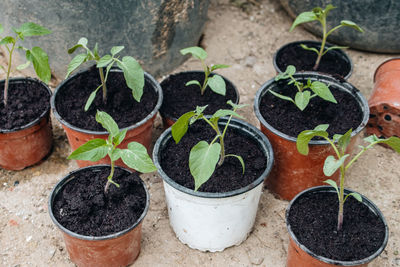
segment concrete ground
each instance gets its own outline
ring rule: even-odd
[[[208,15],[209,19],[206,26],[202,43],[206,48],[209,55],[208,63],[217,63],[230,64],[230,68],[219,71],[235,83],[240,92],[241,103],[250,104],[240,113],[252,124],[259,125],[252,108],[255,93],[261,85],[276,74],[272,64],[272,55],[282,45],[291,41],[317,38],[299,27],[292,33],[288,33],[292,20],[280,5],[278,0],[215,0],[211,3]],[[71,153],[66,137],[59,123],[53,119],[54,137],[54,149],[50,156],[41,164],[16,172],[0,169],[0,266],[73,266],[68,257],[61,234],[50,219],[47,209],[48,196],[55,183],[69,172],[77,168],[76,162],[65,159]],[[239,246],[232,247],[217,253],[204,253],[189,248],[178,240],[170,228],[161,179],[157,173],[142,176],[150,191],[151,197],[151,205],[143,224],[142,252],[134,265],[141,266],[267,266],[280,267],[285,266],[287,252],[288,236],[284,220],[285,209],[288,203],[277,199],[265,189],[261,199],[254,229],[246,241]],[[400,156],[390,150],[377,146],[364,155],[351,169],[346,183],[348,187],[366,195],[382,210],[390,229],[390,237],[386,249],[370,266],[374,267],[391,266],[400,266]],[[354,72],[349,81],[354,85],[368,98],[373,88],[372,76],[377,66],[391,55],[368,53],[349,49],[347,51],[354,63]],[[200,69],[199,63],[190,59],[175,71]],[[154,141],[161,134],[162,126],[159,117],[154,127]],[[244,10],[239,7],[242,2]],[[0,57],[2,63],[6,59]]]

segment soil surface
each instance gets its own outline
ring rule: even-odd
[[[186,112],[193,111],[198,106],[203,106],[208,105],[203,114],[213,114],[219,109],[223,108],[226,109],[231,109],[230,105],[226,104],[228,100],[232,100],[233,103],[237,103],[238,98],[233,84],[225,79],[226,87],[226,92],[225,96],[215,93],[207,86],[203,96],[198,85],[192,85],[186,86],[187,81],[196,80],[203,84],[204,80],[204,73],[196,72],[187,72],[185,73],[179,73],[171,75],[162,81],[161,85],[163,92],[163,103],[160,109],[161,114],[171,119],[177,119]]]
[[[314,36],[300,27],[289,34],[289,29],[293,21],[281,6],[278,0],[234,0],[213,0],[210,5],[207,22],[202,43],[208,54],[207,65],[215,62],[229,64],[230,68],[216,71],[232,81],[239,89],[241,102],[250,105],[238,111],[251,125],[260,125],[253,112],[253,102],[256,91],[268,80],[276,75],[272,62],[273,54],[283,45],[289,42],[300,40],[317,40]],[[10,267],[46,266],[69,267],[75,266],[69,259],[61,234],[51,220],[47,210],[48,197],[55,184],[68,173],[78,168],[76,162],[65,158],[71,153],[66,136],[60,124],[53,117],[54,146],[53,151],[47,159],[39,165],[17,172],[0,169],[0,265]],[[141,175],[150,192],[150,206],[149,211],[143,222],[142,245],[140,254],[134,266],[243,266],[284,267],[286,263],[287,248],[289,239],[285,223],[285,211],[289,202],[277,199],[266,189],[262,194],[253,231],[245,241],[241,244],[216,253],[206,253],[191,249],[177,239],[169,223],[162,180],[157,173]],[[381,146],[376,146],[361,157],[347,173],[346,187],[350,188],[363,194],[375,203],[383,213],[388,224],[390,232],[388,244],[383,253],[368,266],[371,267],[385,267],[400,266],[400,155]],[[394,55],[369,53],[346,49],[354,64],[354,72],[349,81],[365,95],[368,100],[373,88],[373,75],[376,68],[386,59]],[[179,67],[174,72],[199,69],[199,60],[189,59],[186,63]],[[158,116],[153,131],[153,144],[162,131],[162,121]],[[63,77],[53,80],[51,84],[53,89]],[[14,76],[21,76],[28,73],[15,72]],[[0,58],[0,62],[7,62],[2,53]],[[360,144],[364,134],[359,134],[358,143]]]

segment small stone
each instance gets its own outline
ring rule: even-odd
[[[249,56],[245,58],[244,62],[245,66],[249,67],[253,67],[255,64],[257,60],[258,59],[254,56]]]
[[[399,256],[399,252],[397,250],[393,252],[393,255],[397,256],[398,254]]]
[[[250,260],[253,265],[261,265],[263,262],[264,261],[264,257],[252,257]]]
[[[32,236],[28,236],[26,239],[26,242],[30,242],[32,240]]]

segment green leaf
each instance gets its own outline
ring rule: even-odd
[[[80,47],[84,48],[88,47],[87,46],[88,41],[87,38],[83,37],[81,38],[80,38],[77,44],[72,47],[68,49],[68,53],[70,54],[74,53],[75,50]],[[96,45],[95,48],[96,50]]]
[[[98,49],[98,43],[96,43],[93,49],[93,53],[95,57],[95,58],[99,58]]]
[[[380,140],[379,139],[376,135],[372,135],[370,136],[369,136],[363,139],[365,142],[372,143]]]
[[[91,93],[87,101],[86,102],[84,109],[85,111],[89,111],[88,110],[90,107],[96,96],[98,90],[99,90],[101,86],[101,84],[98,88]]]
[[[191,111],[184,114],[172,125],[171,130],[172,136],[176,143],[180,143],[179,142],[181,139],[186,133],[188,129],[189,121],[195,114],[195,112],[193,111]]]
[[[311,85],[310,89],[316,94],[323,99],[330,102],[337,104],[337,102],[335,98],[331,92],[329,88],[325,83],[317,81],[315,81],[311,83]]]
[[[330,176],[334,174],[344,163],[345,159],[350,155],[348,154],[347,154],[338,159],[331,155],[327,157],[324,163],[323,171],[326,176]]]
[[[347,147],[350,143],[352,131],[352,129],[349,129],[347,132],[338,139],[338,146],[341,150],[343,155],[345,152]]]
[[[111,51],[112,56],[113,56],[117,54],[123,50],[124,48],[124,46],[114,46],[113,48],[112,46],[110,53]]]
[[[205,60],[207,57],[207,53],[204,49],[200,47],[194,46],[195,47],[190,47],[180,50],[180,53],[183,55],[185,55],[189,53],[194,57],[201,60]]]
[[[334,134],[332,141],[335,142],[343,136],[344,135],[338,134]]]
[[[69,155],[68,159],[85,160],[93,161],[97,161],[103,158],[107,155],[109,148],[107,145],[106,140],[102,139],[92,139],[87,142],[79,147]]]
[[[298,92],[296,93],[295,98],[295,103],[298,108],[302,111],[306,108],[310,100],[311,95],[310,91],[306,90],[308,91]]]
[[[314,129],[314,131],[325,131],[329,128],[329,124],[319,124],[321,125],[317,125]]]
[[[295,103],[295,101],[291,98],[287,96],[282,95],[273,91],[274,90],[269,90],[267,91],[273,94],[273,95],[284,100],[285,100]]]
[[[221,76],[217,75],[215,75],[209,78],[207,83],[211,90],[218,94],[225,96],[226,92],[226,85],[224,80]]]
[[[234,157],[239,160],[240,164],[241,162],[242,170],[242,174],[244,174],[245,170],[245,165],[242,157],[238,155],[232,154],[228,154],[224,156],[227,157]]]
[[[122,62],[118,61],[117,63],[119,67],[123,70],[124,75],[127,85],[131,90],[132,88],[132,92],[134,99],[139,103],[143,94],[143,88],[145,83],[144,76],[144,72],[142,68],[138,62],[132,57],[128,56],[126,56],[122,58]]]
[[[119,159],[121,156],[121,154],[122,150],[118,148],[116,148],[112,151],[111,152],[109,155],[111,160],[111,161],[115,161]]]
[[[248,106],[248,104],[236,104],[231,101],[233,100],[228,100],[227,103],[228,104],[235,110],[240,109],[244,107]]]
[[[205,141],[200,141],[191,149],[189,157],[189,165],[190,171],[195,181],[195,191],[197,191],[201,185],[207,181],[210,178],[214,171],[218,162],[220,155],[221,147],[219,143],[214,143],[210,145]]]
[[[125,130],[121,130],[114,138],[113,143],[117,146],[123,141],[126,135],[127,131],[127,129],[123,129]]]
[[[15,40],[14,38],[10,36],[8,36],[4,37],[4,38],[0,40],[0,45],[4,45],[12,43],[16,42],[15,41]]]
[[[14,30],[19,34],[23,34],[21,35],[25,37],[32,36],[46,35],[51,33],[51,31],[37,24],[30,22],[29,22],[21,25],[20,28]]]
[[[97,111],[96,116],[96,121],[99,122],[102,126],[102,127],[106,129],[109,134],[114,138],[115,137],[119,134],[119,128],[117,124],[111,116],[105,112],[101,111]]]
[[[227,116],[232,116],[237,117],[243,119],[243,117],[239,115],[239,114],[232,110],[224,109],[219,109],[213,114],[210,120],[214,119],[215,118],[219,118]]]
[[[67,74],[65,78],[68,78],[71,73],[75,70],[82,64],[87,61],[87,55],[85,54],[78,54],[72,59],[68,65]]]
[[[351,21],[347,20],[342,20],[341,23],[341,25],[348,27],[350,27],[358,31],[363,33],[364,31],[355,23]]]
[[[211,67],[211,71],[213,71],[217,69],[227,68],[231,67],[229,65],[221,64],[216,64]]]
[[[112,58],[110,55],[106,55],[99,59],[99,61],[97,63],[96,67],[98,68],[102,68],[105,67],[112,62],[113,59]]]
[[[313,130],[306,130],[301,132],[298,136],[296,142],[296,144],[298,152],[304,155],[308,155],[309,151],[308,144],[311,140],[313,138],[317,136],[324,137],[328,137],[328,133],[326,131],[329,125],[325,124],[321,124],[323,125],[319,125]]]
[[[126,149],[121,150],[120,154],[122,160],[125,164],[131,168],[136,170],[142,173],[149,173],[154,171],[157,170],[150,157],[147,152],[147,149],[141,144],[136,142],[132,142],[128,144],[128,148]]]
[[[291,32],[294,28],[300,24],[309,22],[313,21],[318,19],[317,18],[314,12],[308,11],[306,12],[300,13],[296,18],[291,27],[289,31]]]
[[[318,54],[319,54],[319,52],[316,48],[312,47],[308,47],[308,46],[304,44],[300,44],[301,48],[306,49],[304,50],[312,51]]]
[[[336,7],[330,4],[328,4],[324,10],[324,11],[326,15],[332,10],[336,8]]]
[[[346,49],[349,47],[347,46],[333,46],[326,48],[322,54],[323,55],[325,55],[328,51],[333,50]]]
[[[47,84],[50,81],[51,77],[51,72],[50,67],[48,61],[48,55],[39,47],[33,47],[32,50],[27,50],[26,53],[26,58],[27,60],[32,62],[34,67],[34,69],[37,75],[41,80]]]
[[[398,153],[400,153],[400,138],[393,136],[386,139],[382,139],[384,140],[379,139],[379,143],[383,143],[389,146]]]
[[[16,67],[17,70],[21,70],[25,69],[30,65],[30,61],[27,61],[27,62]]]
[[[289,76],[293,76],[295,74],[296,70],[295,66],[291,65],[288,65],[284,73],[288,75]]]
[[[196,85],[200,87],[201,89],[202,85],[196,80],[192,80],[188,82],[185,84],[185,86]]]
[[[339,197],[340,192],[339,194],[339,190],[336,182],[330,179],[328,179],[323,182],[326,183],[330,185],[335,188],[336,191]]]
[[[354,192],[347,194],[347,195],[344,200],[345,202],[346,200],[349,196],[353,196],[354,198],[360,202],[362,202],[362,198],[361,195],[355,192]]]

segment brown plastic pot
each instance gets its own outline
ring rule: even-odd
[[[300,193],[296,196],[293,199],[289,204],[286,210],[286,224],[290,239],[289,242],[286,267],[326,267],[343,266],[366,267],[370,262],[381,254],[385,248],[388,242],[389,232],[387,224],[382,213],[369,199],[362,195],[362,203],[375,213],[382,220],[385,227],[385,237],[383,242],[377,251],[373,254],[361,260],[349,261],[334,260],[318,255],[300,243],[295,234],[294,234],[288,221],[288,217],[293,203],[300,200],[306,194],[317,194],[329,192],[336,193],[334,188],[327,186],[320,186],[316,187],[310,188]],[[345,195],[355,191],[345,189]]]
[[[40,116],[31,122],[23,126],[10,130],[4,129],[0,129],[0,167],[9,170],[20,170],[40,162],[43,158],[49,154],[52,146],[52,128],[50,118],[50,105]],[[9,80],[10,84],[21,83],[34,83],[41,87],[49,93],[48,97],[50,100],[51,92],[47,85],[40,81],[32,78],[13,78]],[[0,87],[4,87],[4,79],[0,83]]]
[[[70,173],[57,183],[50,194],[48,205],[49,214],[53,222],[62,232],[66,247],[71,260],[79,267],[115,267],[126,266],[133,263],[139,255],[141,247],[141,232],[142,222],[148,210],[150,201],[148,191],[143,181],[140,180],[146,193],[146,206],[142,214],[138,220],[132,223],[130,227],[122,231],[106,236],[85,236],[71,231],[62,226],[54,217],[53,208],[53,203],[57,195],[67,183],[73,179],[75,174],[82,170],[89,168],[95,169],[109,165],[97,165],[79,169]],[[126,171],[131,173],[131,171],[124,169]]]
[[[383,62],[376,70],[374,76],[374,88],[371,96],[369,100],[370,114],[370,118],[367,125],[367,134],[374,134],[379,137],[383,137],[387,138],[391,136],[400,136],[400,58],[392,58]]]
[[[143,119],[135,124],[125,128],[127,131],[125,138],[119,146],[121,148],[126,148],[129,143],[134,141],[140,143],[146,147],[149,153],[151,144],[153,124],[162,102],[163,97],[161,88],[158,82],[149,74],[145,72],[145,83],[151,84],[151,86],[158,95],[157,103],[153,110]],[[69,81],[76,78],[79,75],[83,75],[88,71],[83,71],[75,74],[66,80],[63,81],[56,89],[51,99],[51,105],[55,117],[61,124],[66,133],[72,151],[73,151],[88,141],[96,138],[107,139],[109,134],[105,131],[98,131],[88,130],[77,127],[66,121],[61,117],[56,108],[57,95],[59,91],[64,90],[64,85]],[[82,167],[100,164],[109,164],[110,160],[108,156],[96,162],[77,160],[76,161],[79,167]],[[128,166],[123,163],[121,158],[114,163],[118,166],[130,169]],[[116,69],[112,69],[111,72],[119,72],[122,70]]]
[[[308,156],[304,156],[297,151],[296,143],[297,137],[290,136],[276,129],[268,123],[260,113],[260,105],[262,97],[271,89],[276,86],[276,80],[272,79],[262,85],[255,95],[254,109],[256,116],[260,122],[260,130],[267,136],[271,143],[275,154],[275,161],[269,178],[266,182],[267,188],[282,199],[286,200],[290,200],[300,192],[308,188],[325,184],[322,182],[328,179],[328,178],[338,182],[339,172],[330,177],[326,177],[323,172],[324,159],[329,155],[335,154],[330,144],[325,140],[314,140],[310,141],[309,146],[310,150]],[[313,81],[317,80],[329,84],[334,85],[337,89],[345,91],[351,94],[356,99],[363,114],[362,122],[352,133],[351,142],[347,149],[347,153],[351,153],[354,146],[355,140],[354,136],[361,132],[367,122],[369,114],[369,110],[367,102],[363,95],[353,86],[347,82],[339,82],[331,76],[320,74],[313,72],[296,73],[293,78],[304,78]]]

